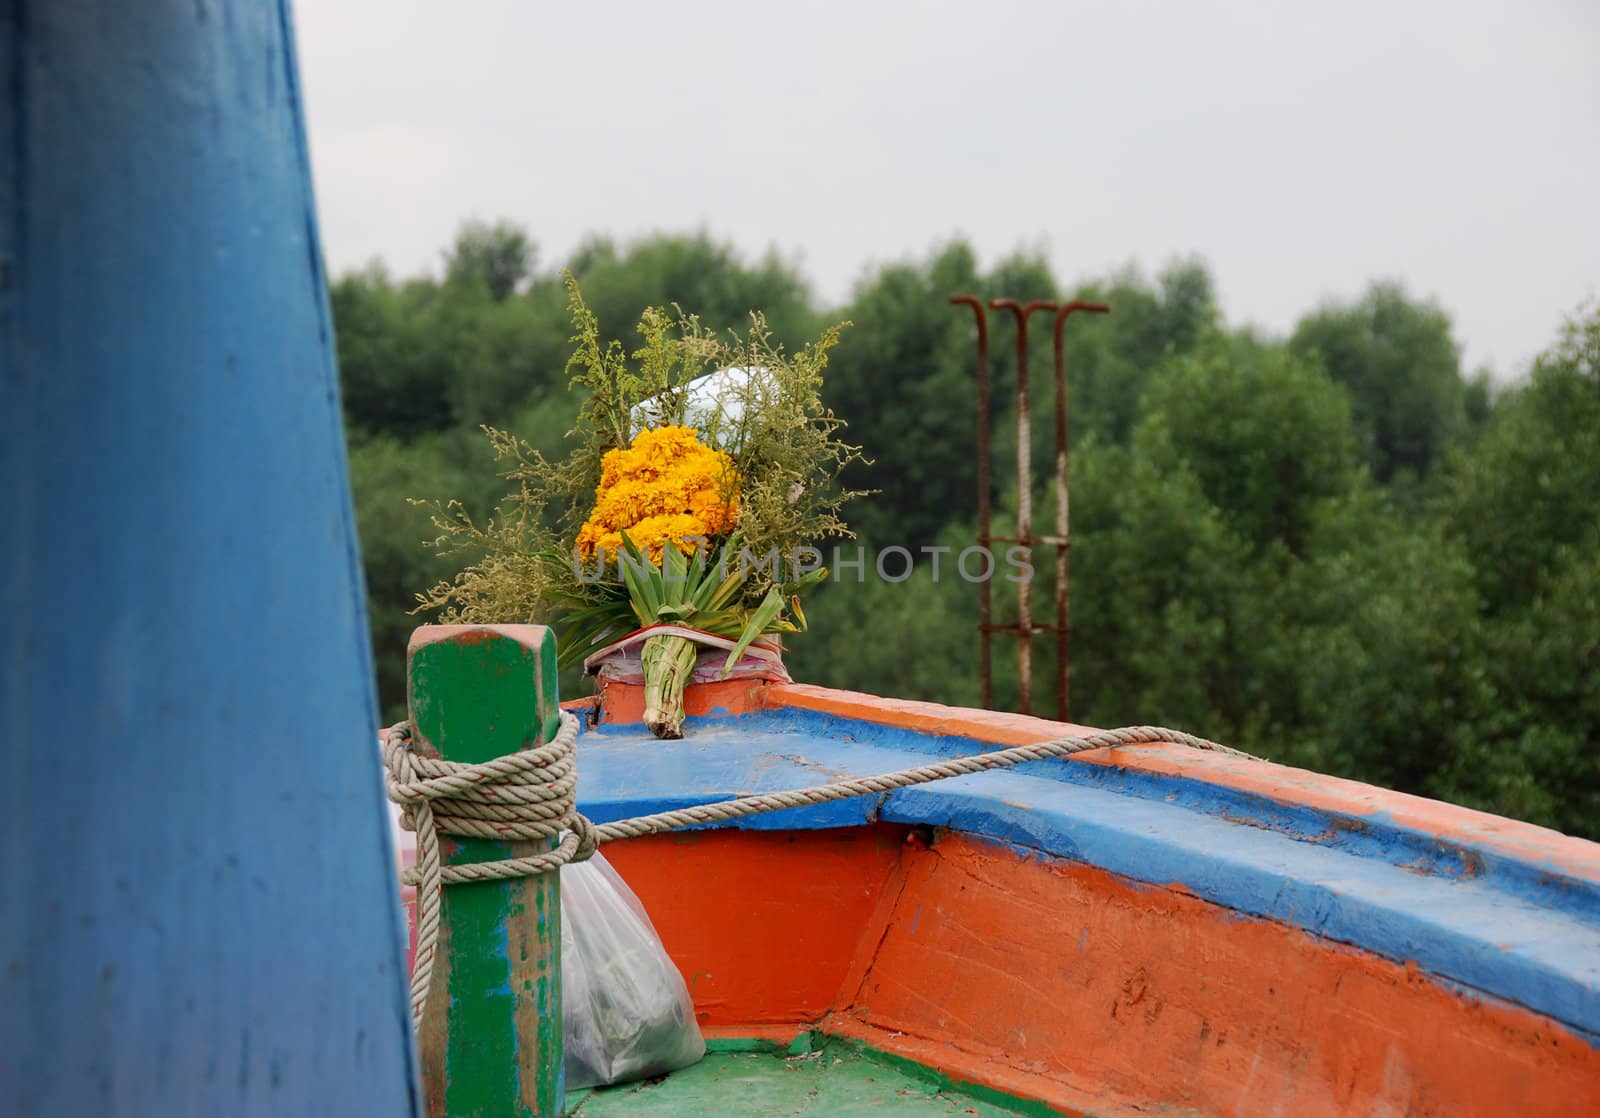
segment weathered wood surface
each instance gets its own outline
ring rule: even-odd
[[[408,1115],[420,1113],[402,970],[404,945],[374,739],[377,718],[297,71],[286,5],[205,0],[54,0],[0,4],[0,590],[0,1105],[6,1116]]]
[[[428,1114],[453,1118],[556,1118],[562,1107],[559,873],[515,880],[451,885],[444,888],[441,930],[426,1011],[419,1033]],[[555,642],[549,630],[539,626],[423,626],[414,633],[408,651],[408,679],[414,748],[450,761],[477,763],[551,740],[559,728]],[[556,844],[439,837],[443,862],[472,862],[527,855]]]

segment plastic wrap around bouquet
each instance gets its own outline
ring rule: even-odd
[[[433,508],[442,548],[477,560],[420,596],[420,609],[437,609],[443,622],[555,621],[564,664],[582,663],[590,675],[643,681],[646,723],[659,738],[682,736],[684,688],[691,682],[739,676],[788,680],[781,658],[784,637],[806,632],[800,595],[827,579],[818,544],[849,533],[839,510],[857,494],[841,486],[840,474],[860,453],[838,437],[843,423],[821,404],[822,373],[841,326],[790,355],[774,343],[761,315],[753,312],[747,333],[715,334],[683,311],[645,310],[637,327],[643,343],[630,354],[619,342],[602,343],[596,320],[571,277],[567,279],[576,348],[566,366],[572,386],[584,394],[565,458],[549,459],[512,434],[485,428],[515,490],[502,501],[497,517],[480,526],[457,501]]]

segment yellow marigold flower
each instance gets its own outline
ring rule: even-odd
[[[737,521],[738,509],[736,498],[731,494],[725,497],[714,488],[707,487],[699,490],[691,497],[689,508],[692,515],[705,524],[708,534],[715,535],[730,531]]]
[[[603,455],[594,508],[577,535],[577,547],[583,556],[592,556],[597,548],[612,553],[620,552],[622,532],[659,562],[664,545],[670,541],[689,554],[696,545],[683,542],[686,537],[707,537],[729,533],[737,522],[736,480],[730,458],[723,452],[704,445],[693,428],[677,426],[642,430],[627,448],[616,448]]]

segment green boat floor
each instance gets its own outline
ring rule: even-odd
[[[754,1118],[901,1118],[947,1116],[954,1118],[1008,1118],[1037,1112],[1024,1104],[1015,1109],[963,1095],[959,1089],[941,1085],[936,1072],[918,1076],[917,1070],[848,1043],[824,1041],[819,1049],[795,1054],[764,1046],[753,1052],[713,1048],[702,1062],[659,1079],[614,1087],[568,1092],[568,1118],[628,1118],[682,1116],[750,1116]]]

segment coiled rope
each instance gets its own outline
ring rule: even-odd
[[[1152,744],[1171,744],[1255,760],[1254,756],[1181,731],[1151,726],[1133,726],[960,757],[891,772],[810,787],[760,794],[595,825],[575,810],[577,717],[561,710],[559,731],[551,742],[476,765],[422,757],[410,748],[410,724],[400,723],[383,732],[383,750],[389,798],[402,806],[402,825],[418,833],[418,861],[401,879],[418,887],[418,943],[411,985],[413,1014],[419,1023],[426,1003],[437,940],[443,884],[533,876],[589,857],[599,843],[871,794],[1103,748]],[[501,860],[441,866],[436,833],[441,833],[504,841],[560,838],[558,846],[544,853]]]
[[[534,876],[591,856],[597,840],[587,819],[577,812],[575,751],[578,723],[572,714],[561,710],[559,730],[551,742],[473,765],[422,756],[411,748],[411,727],[405,721],[387,729],[381,737],[388,797],[402,807],[401,826],[418,833],[417,865],[401,875],[403,883],[417,885],[417,946],[411,979],[411,1000],[414,1019],[420,1024],[427,1000],[438,939],[443,884]],[[553,850],[526,856],[481,862],[440,865],[437,833],[504,841],[561,839]]]

